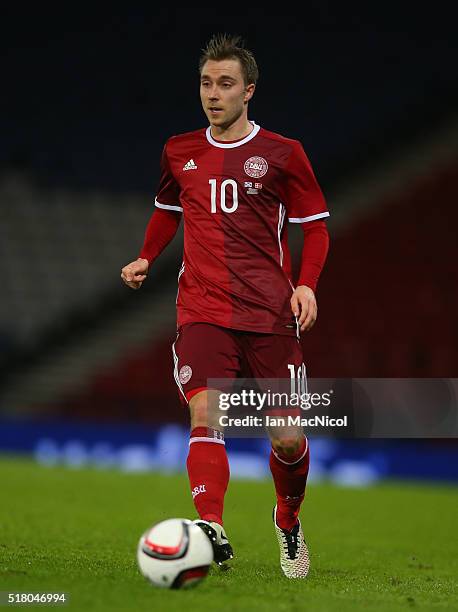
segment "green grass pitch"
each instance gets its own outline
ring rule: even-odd
[[[310,485],[301,515],[311,554],[311,572],[305,581],[289,581],[280,573],[278,550],[271,522],[271,510],[274,500],[271,482],[231,481],[226,499],[225,525],[236,555],[230,571],[223,572],[214,566],[204,583],[187,591],[166,591],[151,587],[138,572],[135,559],[136,545],[140,534],[153,523],[169,517],[196,518],[185,475],[125,474],[113,471],[79,470],[41,467],[26,459],[4,458],[0,460],[0,591],[68,592],[71,598],[65,610],[200,611],[339,611],[458,610],[457,489],[452,487],[389,483],[362,489],[341,488],[330,485]]]

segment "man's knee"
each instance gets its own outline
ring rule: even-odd
[[[272,446],[276,452],[284,456],[292,456],[296,455],[299,451],[303,443],[304,437],[303,435],[299,436],[275,437],[271,439]]]
[[[203,390],[194,395],[189,402],[191,425],[192,428],[199,427],[210,427],[221,431],[223,427],[219,426],[217,404],[218,392],[211,390]]]

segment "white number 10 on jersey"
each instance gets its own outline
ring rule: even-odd
[[[238,208],[238,199],[237,184],[235,180],[231,179],[226,179],[221,183],[220,190],[220,204],[221,210],[227,213],[232,213]],[[209,183],[211,187],[211,213],[217,213],[217,179],[209,179]],[[228,186],[232,186],[232,206],[226,206],[226,191]]]

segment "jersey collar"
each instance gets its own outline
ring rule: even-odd
[[[250,121],[254,126],[252,131],[244,138],[235,142],[224,143],[216,140],[212,137],[211,132],[211,126],[208,127],[206,131],[206,135],[208,142],[212,145],[216,147],[223,148],[233,148],[241,146],[246,143],[253,139],[258,133],[261,127],[254,122],[255,121]]]

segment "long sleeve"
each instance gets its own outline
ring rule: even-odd
[[[171,241],[175,235],[179,226],[182,214],[179,212],[156,208],[150,220],[146,229],[144,241],[139,257],[147,259],[150,265],[160,254]]]
[[[329,247],[329,236],[326,225],[324,221],[319,220],[301,224],[304,234],[304,240],[301,259],[301,264],[297,286],[301,285],[305,285],[315,291],[322,270],[326,259]]]

